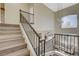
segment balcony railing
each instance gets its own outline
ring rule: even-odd
[[[59,51],[62,52],[63,52],[69,55],[79,55],[79,35],[69,34],[54,34],[54,49]]]
[[[45,45],[45,52],[53,51],[57,51],[66,55],[72,55],[76,56],[74,55],[79,56],[79,35],[71,34],[54,34],[54,37],[50,40],[47,41]]]

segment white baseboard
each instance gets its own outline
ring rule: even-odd
[[[55,50],[47,52],[46,51],[45,55],[48,56],[52,55],[53,57],[53,54],[58,54],[60,56],[69,56],[61,52],[57,51],[53,51]]]

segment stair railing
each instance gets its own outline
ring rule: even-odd
[[[43,46],[44,44],[44,49],[45,47],[44,43],[45,45],[45,40],[42,41],[41,42],[40,37],[33,27],[31,25],[29,21],[31,18],[29,17],[33,17],[34,19],[34,14],[21,10],[20,11],[20,22],[22,25],[25,32],[28,37],[33,48],[37,56],[43,55],[39,52],[41,52],[41,48],[40,47],[41,45],[40,44],[44,41]],[[43,56],[44,54],[45,56],[45,51],[43,49],[44,53]]]
[[[43,50],[41,50],[47,54],[47,52],[54,51],[53,53],[56,51],[58,51],[58,52],[71,56],[72,54],[73,56],[79,56],[79,35],[78,34],[57,34],[57,33],[54,33],[53,36],[52,36],[53,38],[49,40],[46,39],[46,41],[44,45],[45,45],[45,48],[44,49],[42,48]],[[44,41],[42,42],[43,43]],[[51,54],[51,53],[49,55]],[[43,46],[42,46],[43,47]],[[45,50],[44,49],[45,49]],[[44,51],[43,50],[44,50]],[[43,54],[44,55],[44,54]],[[52,55],[53,55],[53,54]]]
[[[79,55],[79,35],[73,34],[54,34],[55,39],[54,40],[54,49],[61,52],[62,51],[69,55]]]

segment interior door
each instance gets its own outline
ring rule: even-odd
[[[5,23],[5,14],[4,3],[0,3],[0,23]]]

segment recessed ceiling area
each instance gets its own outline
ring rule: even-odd
[[[63,9],[71,6],[76,4],[78,3],[44,3],[44,5],[48,7],[50,9],[55,12]]]

